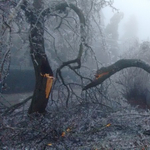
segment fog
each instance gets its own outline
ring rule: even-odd
[[[125,24],[129,19],[130,17],[134,15],[136,17],[138,25],[138,31],[137,35],[139,39],[139,40],[143,41],[145,40],[149,40],[150,36],[150,17],[149,19],[150,13],[150,0],[114,0],[114,5],[112,5],[120,11],[118,12],[122,12],[124,13],[124,17],[119,26],[119,37],[121,37],[122,36],[124,32],[124,28]],[[105,25],[107,25],[108,24],[110,19],[114,14],[117,11],[114,11],[109,7],[105,8],[104,7],[103,11],[105,19]]]

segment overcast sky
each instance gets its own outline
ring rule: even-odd
[[[138,35],[141,41],[142,40],[150,40],[150,0],[114,0],[114,4],[113,6],[117,8],[120,12],[124,12],[124,19],[121,21],[119,31],[122,36],[123,32],[123,27],[125,23],[129,20],[130,16],[135,15],[137,19],[138,23],[138,28],[139,30]],[[107,24],[109,20],[112,16],[113,14],[112,9],[108,8],[106,8],[104,9],[105,23]]]

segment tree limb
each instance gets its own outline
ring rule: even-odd
[[[3,114],[3,115],[7,115],[10,114],[17,109],[26,103],[31,99],[32,99],[32,96],[31,96],[27,98],[21,102],[14,105],[6,110]]]
[[[96,79],[94,80],[90,83],[84,87],[83,88],[82,90],[86,90],[90,88],[94,87],[100,84],[108,78],[117,72],[123,69],[131,67],[136,67],[141,68],[147,72],[150,73],[150,65],[141,60],[137,59],[122,59],[118,61],[111,65],[107,67],[103,67],[99,70],[97,71],[96,75]]]

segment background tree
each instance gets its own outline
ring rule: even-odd
[[[116,61],[117,55],[118,57],[119,49],[118,43],[119,35],[118,31],[119,27],[119,24],[120,22],[123,18],[124,14],[121,12],[119,13],[115,13],[110,20],[110,23],[106,26],[105,31],[105,32],[107,39],[108,44],[110,48],[109,49],[111,54],[113,58],[113,59],[111,60]]]
[[[11,27],[10,25],[13,20],[15,17],[16,13],[17,13],[21,3],[23,2],[21,0],[16,6],[14,10],[10,9],[12,5],[13,6],[14,6],[12,2],[10,1],[1,1],[0,4],[0,23],[1,21],[0,28],[0,48],[1,46],[0,55],[0,82],[1,88],[6,88],[4,87],[5,85],[4,80],[5,80],[9,72],[10,64],[10,56],[11,40]]]
[[[136,18],[137,17],[133,15],[131,16],[130,16],[128,20],[124,25],[123,32],[124,30],[124,32],[121,38],[120,37],[121,43],[120,49],[122,49],[122,51],[125,51],[129,49],[129,47],[132,53],[133,50],[131,49],[134,49],[134,45],[135,47],[138,43],[139,45],[138,32],[138,23]]]

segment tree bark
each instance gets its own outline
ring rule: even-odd
[[[44,42],[44,16],[40,16],[40,9],[39,4],[42,4],[40,3],[35,3],[35,7],[37,8],[37,10],[35,9],[35,12],[30,16],[31,18],[31,25],[29,38],[30,44],[30,52],[34,68],[35,72],[36,81],[35,88],[31,104],[29,108],[28,113],[30,114],[35,112],[44,113],[48,102],[49,96],[51,90],[53,79],[53,73],[48,61],[45,51]]]
[[[83,90],[87,90],[88,89],[96,86],[100,84],[108,78],[117,72],[123,69],[131,67],[136,67],[141,68],[143,69],[149,73],[150,73],[150,65],[145,63],[144,61],[136,59],[122,59],[113,64],[107,67],[103,67],[99,70],[97,71],[96,75],[96,79],[94,80],[90,83],[84,87],[83,86]]]

